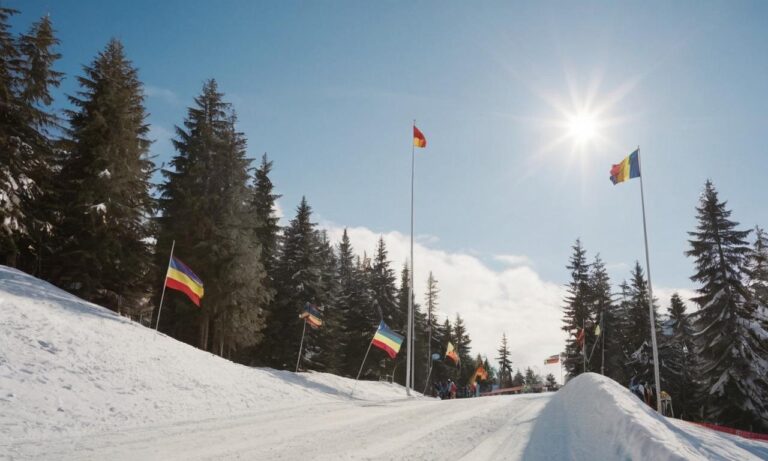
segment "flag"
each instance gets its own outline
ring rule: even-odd
[[[641,177],[639,161],[639,149],[632,153],[618,164],[613,164],[610,173],[610,179],[614,185],[632,178]]]
[[[389,354],[390,358],[394,359],[399,351],[403,341],[404,337],[391,330],[382,320],[373,338],[372,343],[375,346],[385,351]]]
[[[414,125],[413,128],[413,146],[420,148],[425,148],[427,144],[426,138],[422,132]]]
[[[487,380],[488,378],[488,374],[483,365],[480,365],[477,369],[474,375],[474,379]]]
[[[600,336],[601,332],[601,329],[599,323],[596,327],[595,331],[595,335],[598,336]]]
[[[300,315],[299,317],[305,319],[313,328],[317,328],[321,326],[323,322],[321,318],[320,312],[316,306],[307,302],[304,307],[304,311]]]
[[[559,353],[551,356],[546,359],[545,358],[544,365],[553,364],[559,363],[560,359]]]
[[[192,302],[200,307],[200,300],[204,294],[204,288],[203,283],[197,275],[188,267],[178,259],[172,256],[166,276],[166,287],[172,289],[180,291],[187,295]]]
[[[448,342],[446,353],[446,357],[449,358],[454,361],[455,364],[458,364],[459,360],[459,357],[452,343]]]
[[[581,347],[583,347],[584,346],[585,334],[583,327],[582,329],[579,329],[579,332],[576,339],[577,344]]]

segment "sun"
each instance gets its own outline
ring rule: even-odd
[[[578,144],[585,144],[595,139],[599,134],[599,128],[600,124],[598,119],[594,114],[584,111],[575,114],[569,117],[566,124],[569,138],[570,137]]]

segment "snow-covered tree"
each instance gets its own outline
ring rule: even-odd
[[[627,301],[623,304],[627,317],[627,323],[624,338],[626,350],[629,356],[627,361],[628,365],[628,375],[638,381],[651,384],[655,382],[649,306],[649,295],[648,282],[640,265],[637,260],[631,274],[631,278],[628,285],[629,289]],[[654,321],[657,339],[660,335],[660,328],[657,302],[654,298],[653,304],[654,314]]]
[[[695,369],[693,350],[693,329],[686,311],[686,307],[678,293],[674,293],[671,298],[668,312],[669,318],[666,323],[670,336],[660,338],[662,344],[660,352],[661,358],[660,370],[662,389],[668,392],[672,397],[676,415],[686,418],[696,410],[692,404],[695,387],[693,376]]]
[[[581,242],[577,239],[573,247],[573,252],[567,268],[571,273],[572,279],[569,283],[565,300],[564,315],[562,329],[567,332],[568,336],[566,340],[564,366],[570,379],[584,372],[585,362],[582,351],[582,346],[578,340],[580,331],[587,323],[592,324],[593,320],[593,313],[591,309],[591,296],[589,270],[589,265],[586,261],[586,252],[582,247]],[[587,344],[594,344],[593,332],[586,330],[585,335]]]
[[[711,421],[735,427],[768,430],[768,352],[766,348],[768,336],[758,316],[756,304],[752,301],[748,288],[744,285],[746,260],[751,251],[746,240],[750,232],[738,230],[738,223],[730,219],[731,213],[724,201],[720,201],[714,185],[708,179],[696,208],[698,224],[695,231],[689,232],[691,249],[685,253],[695,259],[696,272],[690,279],[701,284],[697,291],[699,295],[693,299],[700,306],[694,325],[694,345],[699,364],[698,374],[701,384],[700,402],[703,406],[705,417]]]

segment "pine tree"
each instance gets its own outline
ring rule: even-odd
[[[631,273],[631,279],[629,285],[628,299],[624,306],[627,317],[627,325],[624,337],[625,346],[629,357],[627,361],[630,376],[634,376],[637,382],[655,383],[652,344],[650,329],[650,314],[648,305],[649,295],[648,284],[640,265],[637,261]],[[660,338],[660,328],[657,302],[654,298],[653,304],[656,335]]]
[[[304,196],[297,209],[295,217],[284,230],[280,255],[275,267],[275,283],[277,288],[276,309],[271,316],[268,340],[268,350],[272,365],[278,368],[289,369],[295,365],[303,326],[302,321],[298,316],[306,302],[321,305],[324,297],[321,268],[319,257],[320,247],[316,231],[316,223],[311,221],[311,209]],[[306,352],[302,361],[310,358]]]
[[[695,387],[695,383],[692,374],[695,370],[695,364],[693,354],[693,329],[686,311],[686,307],[679,295],[675,292],[670,299],[669,316],[668,322],[671,335],[663,340],[663,347],[660,351],[661,357],[660,375],[662,384],[662,389],[667,391],[673,398],[673,406],[680,417],[685,418],[696,410],[691,404],[693,400],[691,398]]]
[[[583,248],[578,238],[573,247],[573,253],[567,267],[571,272],[572,279],[568,287],[565,302],[563,325],[562,329],[568,333],[568,337],[566,341],[564,365],[570,379],[584,372],[585,362],[582,350],[583,345],[578,342],[579,333],[587,324],[591,324],[593,320],[593,315],[590,304],[591,298],[589,274],[589,266],[586,261],[586,252]],[[594,344],[593,332],[585,331],[586,344]]]
[[[554,375],[552,373],[548,373],[545,379],[545,385],[547,389],[551,391],[557,389],[558,384],[556,379]]]
[[[512,385],[512,370],[511,366],[512,362],[510,358],[510,352],[508,346],[506,335],[507,334],[503,333],[500,346],[497,351],[498,353],[497,362],[499,365],[499,387],[502,388],[508,387]]]
[[[28,33],[22,34],[16,43],[8,30],[7,20],[16,11],[0,7],[0,104],[3,108],[0,118],[0,151],[8,154],[0,156],[0,254],[8,265],[15,266],[20,256],[19,267],[30,272],[38,273],[44,241],[49,240],[54,219],[50,202],[54,192],[55,151],[49,139],[48,129],[56,125],[56,119],[49,109],[53,101],[49,88],[59,86],[63,75],[52,68],[61,55],[52,50],[58,43],[49,16],[33,24]]]
[[[343,329],[340,311],[337,306],[340,285],[337,276],[338,260],[325,230],[317,232],[318,244],[318,263],[320,271],[320,278],[317,302],[322,310],[323,324],[321,328],[308,332],[305,342],[310,360],[304,365],[312,370],[337,374],[342,367],[339,354],[339,344],[337,339],[342,333]]]
[[[378,326],[381,319],[373,304],[371,291],[369,285],[370,262],[365,256],[361,258],[356,256],[354,265],[343,273],[340,273],[340,305],[344,305],[345,317],[345,372],[348,376],[355,377],[360,369],[366,351]],[[343,237],[339,250],[339,268],[346,267],[345,260],[348,256],[351,262],[352,254],[352,248],[348,239]],[[371,378],[379,371],[374,372],[373,361],[369,359],[362,370],[361,379]]]
[[[612,338],[613,341],[608,341],[606,337],[606,317],[612,321],[613,306],[610,281],[605,265],[598,254],[595,258],[590,268],[589,276],[590,294],[590,301],[594,314],[596,325],[600,325],[601,332],[600,336],[595,335],[593,346],[589,350],[592,355],[590,358],[590,370],[608,375],[610,370],[603,372],[606,368],[603,359],[603,348],[611,345],[615,349],[617,345],[615,340],[616,338]],[[612,324],[614,335],[619,332]],[[610,353],[606,351],[605,355],[610,355],[613,351],[612,349]],[[593,327],[592,331],[593,335],[595,330]]]
[[[524,386],[525,382],[525,377],[522,372],[518,369],[515,374],[514,377],[512,377],[510,385],[513,387],[519,387]]]
[[[454,343],[460,359],[459,367],[460,365],[459,382],[464,383],[468,382],[475,370],[471,355],[471,340],[463,320],[457,312],[453,326],[455,345]]]
[[[705,417],[714,422],[739,428],[768,429],[768,353],[765,342],[768,335],[756,314],[756,306],[750,298],[749,291],[742,281],[746,274],[745,265],[751,250],[746,241],[749,231],[737,230],[738,223],[730,219],[731,213],[724,201],[720,201],[713,183],[708,179],[696,210],[698,223],[695,231],[689,232],[691,249],[685,254],[695,258],[696,272],[690,279],[701,284],[693,301],[700,305],[694,324],[695,334],[694,350],[699,362],[698,377],[702,385],[700,399],[704,407]]]
[[[267,274],[267,280],[266,284],[268,288],[272,287],[273,272],[277,250],[278,234],[280,229],[278,224],[279,220],[276,214],[276,200],[282,196],[273,192],[274,186],[269,175],[272,170],[273,162],[269,161],[266,152],[262,157],[261,163],[255,172],[253,194],[251,204],[256,224],[256,230],[257,238],[261,245],[261,262]]]
[[[768,236],[762,228],[755,226],[755,240],[752,248],[748,255],[746,266],[746,270],[748,277],[748,288],[751,294],[752,300],[762,306],[768,306]]]
[[[149,222],[154,206],[150,193],[150,177],[153,165],[148,156],[150,141],[146,138],[148,131],[142,86],[136,70],[127,59],[122,44],[113,39],[89,66],[84,67],[85,76],[77,78],[82,90],[69,98],[75,109],[68,112],[71,149],[65,159],[58,181],[63,187],[64,219],[56,230],[56,258],[52,275],[55,282],[82,297],[117,311],[123,307],[139,307],[148,297],[152,255],[148,240],[154,234]]]
[[[530,367],[527,367],[525,372],[524,379],[525,386],[529,387],[529,390],[533,390],[533,387],[541,384],[541,377],[534,372]]]
[[[261,248],[248,200],[253,192],[248,188],[250,160],[246,158],[246,139],[236,128],[236,116],[230,104],[226,103],[215,80],[207,80],[193,107],[189,107],[183,127],[177,127],[174,145],[177,153],[172,160],[173,171],[164,170],[165,182],[160,186],[162,215],[159,219],[158,265],[167,260],[172,239],[176,241],[174,254],[188,264],[205,283],[206,292],[200,308],[190,304],[180,293],[166,293],[161,328],[177,338],[218,354],[231,356],[234,351],[238,360],[247,360],[251,350],[262,338],[265,321],[265,307],[270,301],[271,293],[265,286],[266,275],[260,259]]]

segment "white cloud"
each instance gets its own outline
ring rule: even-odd
[[[522,255],[516,255],[502,254],[500,255],[495,255],[494,259],[507,265],[512,267],[519,266],[532,266],[532,261],[528,256]]]
[[[144,85],[144,91],[145,95],[149,98],[158,99],[172,105],[177,105],[180,103],[180,99],[177,94],[173,91],[169,89],[154,86],[150,85]]]
[[[414,246],[416,299],[422,303],[429,271],[433,273],[439,284],[439,312],[453,319],[458,312],[466,322],[471,339],[472,355],[479,353],[494,362],[502,334],[507,333],[514,368],[530,366],[544,374],[552,372],[559,378],[559,368],[555,366],[544,367],[543,360],[547,357],[562,351],[566,334],[561,330],[563,289],[560,285],[543,280],[534,270],[521,262],[531,262],[525,256],[516,256],[514,261],[521,264],[498,271],[490,268],[475,256],[462,252],[451,253],[432,248],[418,241]],[[362,226],[348,229],[353,248],[360,254],[373,252],[380,236],[384,238],[394,270],[399,273],[409,254],[409,236],[398,232],[377,233]],[[332,223],[321,223],[333,242],[339,242],[344,229]]]
[[[654,287],[654,298],[658,299],[659,307],[659,311],[660,315],[666,317],[669,305],[670,305],[670,299],[673,293],[678,293],[682,300],[686,306],[686,312],[691,313],[698,310],[698,305],[690,299],[698,295],[696,293],[693,289],[683,288]]]

